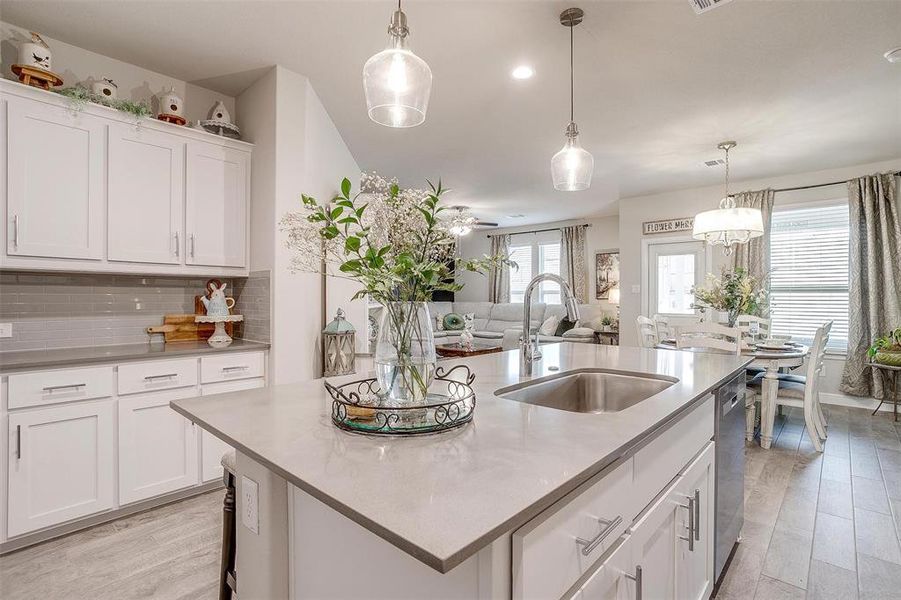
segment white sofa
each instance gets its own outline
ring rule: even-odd
[[[459,342],[460,331],[441,331],[436,328],[436,316],[454,313],[462,316],[469,313],[474,314],[473,336],[477,340],[493,340],[502,344],[505,349],[512,349],[518,346],[518,341],[521,335],[524,305],[519,303],[461,302],[429,302],[429,307],[436,344],[447,344]],[[568,331],[561,336],[539,335],[539,342],[546,343],[565,341],[581,343],[596,343],[595,327],[600,327],[601,312],[599,305],[580,305],[580,319],[575,328]],[[567,314],[563,305],[549,305],[542,303],[533,303],[530,318],[530,329],[533,334],[549,316],[563,317]]]

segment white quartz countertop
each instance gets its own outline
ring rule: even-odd
[[[473,422],[461,428],[438,434],[405,438],[364,436],[339,430],[330,421],[331,400],[320,380],[171,402],[173,408],[293,484],[440,572],[446,572],[502,535],[526,522],[694,405],[749,362],[751,358],[677,351],[567,343],[542,346],[544,357],[534,364],[532,380],[575,369],[596,368],[671,376],[680,380],[668,389],[617,413],[584,414],[536,406],[494,396],[495,390],[526,380],[519,377],[519,354],[514,351],[441,362],[446,368],[464,362],[475,374],[476,407]]]

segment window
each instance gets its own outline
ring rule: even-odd
[[[695,254],[675,254],[673,255],[663,255],[657,257],[657,303],[656,312],[662,314],[693,314],[692,304],[695,300],[691,290],[695,283]]]
[[[833,320],[828,349],[846,351],[848,332],[849,258],[849,213],[847,203],[833,205],[779,210],[773,212],[771,235],[770,301],[773,333],[790,335],[802,341],[811,342],[818,326]]]
[[[510,292],[511,302],[523,302],[526,288],[534,276],[541,273],[547,273],[560,274],[560,244],[559,239],[538,238],[530,240],[526,243],[513,241],[510,248],[510,259],[518,264],[518,269],[510,269]],[[556,283],[550,282],[542,282],[533,297],[533,301],[549,304],[561,304],[560,288]]]

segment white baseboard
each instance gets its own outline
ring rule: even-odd
[[[863,408],[873,411],[879,404],[880,400],[870,397],[859,397],[838,393],[820,392],[820,401],[824,404],[857,408]],[[885,402],[880,409],[880,411],[892,412],[893,408],[891,403]],[[901,411],[901,406],[898,410]]]

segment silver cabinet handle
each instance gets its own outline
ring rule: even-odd
[[[696,489],[694,493],[694,539],[699,542],[700,539],[700,489]]]
[[[13,218],[14,228],[13,245],[17,250],[19,246],[19,217],[17,213]]]
[[[177,373],[172,373],[170,374],[150,375],[144,377],[144,380],[150,382],[157,379],[170,379],[179,377]]]
[[[222,367],[222,371],[226,373],[236,371],[245,371],[249,369],[249,366],[245,365],[238,366],[232,366]]]
[[[626,573],[625,577],[635,582],[636,584],[636,589],[635,600],[642,600],[642,593],[643,581],[642,568],[639,564],[635,568],[635,574],[633,575]]]
[[[180,255],[180,246],[179,233],[177,230],[174,234],[175,246],[175,257],[179,257]]]
[[[617,516],[613,521],[598,518],[598,523],[602,526],[602,530],[593,538],[589,540],[577,537],[575,541],[577,545],[582,546],[581,553],[586,556],[590,554],[617,526],[621,524],[623,520],[621,516]]]
[[[53,391],[67,389],[76,389],[86,387],[86,384],[82,383],[78,383],[76,384],[71,384],[52,386],[48,386],[43,388],[44,392],[52,393]]]
[[[194,233],[190,233],[190,254],[191,258],[195,258],[195,237]]]
[[[21,459],[21,425],[16,425],[16,453],[17,459]]]
[[[687,541],[689,551],[694,551],[695,533],[695,523],[696,509],[695,511],[696,502],[695,497],[688,496],[688,505],[679,505],[683,508],[687,509],[689,518],[688,531],[687,537],[680,535],[680,539]]]

